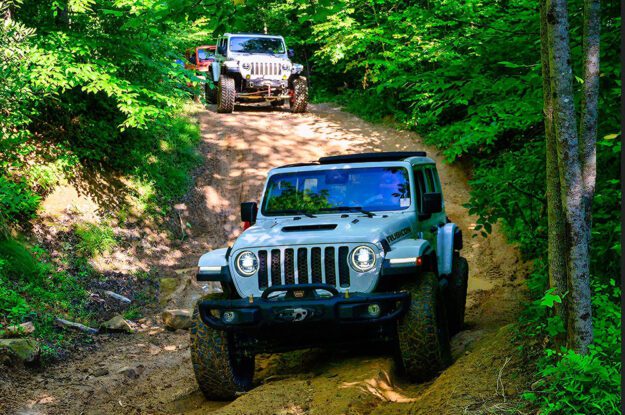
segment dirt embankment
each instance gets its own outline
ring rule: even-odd
[[[190,304],[200,291],[190,280],[197,258],[207,250],[225,245],[239,234],[238,208],[241,201],[258,200],[267,170],[278,165],[313,160],[325,155],[366,151],[425,150],[436,160],[443,185],[448,216],[461,227],[465,236],[464,254],[470,263],[469,298],[466,329],[452,339],[455,363],[433,382],[419,385],[407,384],[394,375],[391,357],[368,350],[312,350],[258,358],[257,387],[233,402],[207,402],[198,391],[190,363],[187,333],[163,331],[158,316],[145,320],[138,333],[100,338],[95,349],[79,352],[71,359],[42,371],[22,370],[0,376],[0,412],[27,414],[176,414],[404,414],[458,414],[515,412],[519,395],[527,386],[520,361],[510,341],[513,334],[509,324],[515,321],[523,293],[523,280],[527,267],[496,228],[490,238],[471,237],[475,218],[469,216],[463,205],[469,197],[466,172],[461,167],[444,164],[435,149],[425,146],[415,134],[368,123],[329,105],[315,105],[308,114],[297,115],[265,108],[240,108],[233,114],[218,114],[211,110],[201,112],[203,166],[196,173],[194,189],[175,208],[172,223],[181,223],[175,238],[156,235],[154,249],[131,251],[123,261],[137,261],[158,269],[179,287],[168,304],[183,306]],[[132,378],[119,371],[128,367],[138,369],[138,377]]]

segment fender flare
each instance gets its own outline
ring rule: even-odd
[[[416,258],[421,257],[424,261],[423,266],[427,267],[431,264],[426,263],[434,252],[429,242],[424,239],[415,239],[410,238],[403,239],[392,245],[390,250],[385,253],[382,271],[383,276],[402,274],[408,272],[417,271],[420,267],[417,265]],[[399,263],[393,263],[393,260],[399,260]],[[410,259],[414,260],[411,262],[403,262]]]
[[[227,282],[231,280],[228,264],[228,259],[230,248],[220,248],[206,253],[201,256],[198,262],[198,266],[197,281],[216,281]]]
[[[462,249],[462,232],[455,223],[448,223],[438,229],[437,244],[437,255],[438,275],[448,275],[452,273],[453,259],[454,251]]]
[[[213,80],[216,84],[219,80],[221,70],[221,66],[220,62],[214,61],[213,61],[211,65],[212,71]]]

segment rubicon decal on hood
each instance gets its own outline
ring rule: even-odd
[[[410,234],[411,230],[410,227],[406,227],[388,236],[387,237],[386,239],[389,244],[409,234]]]

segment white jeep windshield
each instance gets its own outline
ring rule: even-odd
[[[230,51],[237,53],[252,53],[275,54],[282,54],[286,53],[284,43],[281,38],[253,37],[255,36],[237,36],[230,38]]]
[[[302,213],[317,214],[357,211],[383,211],[402,210],[408,208],[411,203],[408,171],[402,167],[371,167],[334,170],[321,170],[276,174],[269,179],[266,192],[263,200],[262,213],[267,216],[285,215]]]

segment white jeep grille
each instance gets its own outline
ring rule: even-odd
[[[272,76],[277,75],[281,75],[282,71],[280,63],[260,62],[255,62],[251,64],[251,75],[267,75]]]
[[[261,291],[271,285],[318,283],[326,283],[341,288],[348,288],[350,284],[350,272],[348,264],[349,246],[325,246],[323,247],[311,247],[263,249],[258,251],[259,264],[258,279],[258,287]]]

